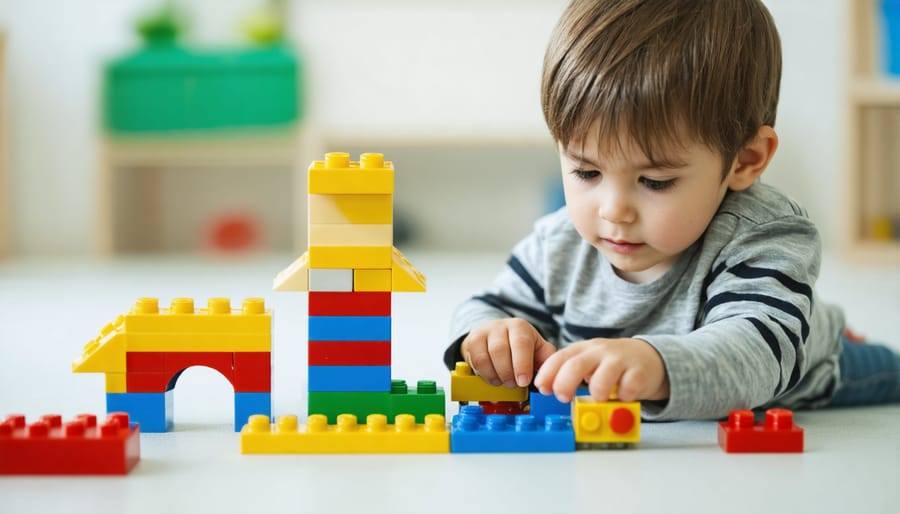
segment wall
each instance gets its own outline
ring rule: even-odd
[[[291,6],[291,27],[310,65],[310,117],[335,138],[364,146],[366,141],[397,147],[437,143],[450,149],[544,144],[545,136],[538,104],[538,78],[543,47],[554,21],[565,4],[564,0],[487,0],[423,1],[305,0]],[[50,0],[4,0],[0,5],[0,23],[9,32],[10,213],[13,251],[22,254],[88,254],[92,238],[99,64],[103,59],[135,44],[129,21],[154,2],[139,0],[82,0],[73,3]],[[840,0],[768,0],[781,31],[786,55],[779,129],[782,145],[767,178],[804,203],[822,228],[826,244],[836,244],[838,207],[841,201],[838,170],[841,55]],[[235,21],[256,1],[184,0],[194,17],[194,36],[199,42],[233,42]],[[462,175],[455,180],[471,180],[472,202],[484,205],[506,193],[499,177],[495,183],[477,181],[478,177]],[[512,212],[520,228],[529,226],[531,214]]]

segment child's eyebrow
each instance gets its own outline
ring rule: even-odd
[[[662,158],[655,161],[648,160],[638,162],[632,165],[632,171],[638,172],[656,169],[678,169],[687,166],[687,162],[682,159],[676,158]],[[604,169],[601,165],[587,157],[581,155],[577,155],[568,149],[563,152],[571,161],[590,165],[598,169]]]

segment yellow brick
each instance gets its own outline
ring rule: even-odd
[[[233,334],[232,333],[171,333],[159,334],[149,333],[127,334],[127,351],[156,352],[266,352],[271,351],[271,334]]]
[[[575,433],[575,439],[577,443],[603,443],[607,444],[628,443],[636,443],[640,441],[640,403],[612,401],[604,402],[594,402],[588,397],[576,397],[572,405],[572,421]],[[626,420],[630,419],[632,425],[630,429],[619,434],[613,428],[613,419],[623,415]]]
[[[327,416],[316,414],[309,417],[307,425],[298,427],[297,416],[281,416],[273,426],[266,415],[253,415],[241,431],[241,454],[326,453],[450,453],[449,434],[443,416],[436,414],[426,415],[424,424],[416,424],[414,416],[407,414],[397,415],[394,425],[387,424],[387,418],[382,414],[368,415],[366,425],[358,425],[356,416],[349,414],[338,415],[337,425],[327,425]]]
[[[122,393],[127,392],[126,377],[126,373],[106,373],[105,375],[106,393]]]
[[[288,267],[280,272],[273,281],[273,290],[278,291],[308,291],[309,286],[308,279],[308,272],[309,268],[308,261],[308,253],[304,253]]]
[[[392,258],[391,253],[392,247],[388,246],[352,247],[324,246],[309,247],[309,268],[351,268],[386,269],[391,267]]]
[[[354,278],[353,291],[379,292],[392,291],[391,269],[358,269],[354,271]]]
[[[463,401],[467,402],[482,401],[525,401],[528,397],[528,388],[522,387],[508,388],[502,385],[492,386],[479,376],[474,374],[470,366],[464,362],[457,362],[455,370],[451,372],[451,400],[456,402]]]
[[[328,195],[310,194],[308,198],[308,223],[313,224],[357,223],[362,224],[393,224],[393,195],[388,194],[380,195],[369,194],[351,195],[342,194]]]
[[[174,298],[169,309],[159,309],[155,298],[141,298],[129,314],[124,315],[124,331],[130,335],[135,333],[210,334],[268,334],[271,328],[271,311],[266,311],[263,300],[250,298],[244,301],[242,310],[233,310],[227,298],[211,298],[207,308],[195,309],[193,300],[189,298]]]
[[[316,246],[391,246],[393,242],[393,226],[389,224],[309,224],[308,243],[309,247]]]
[[[126,373],[126,339],[122,331],[122,320],[120,316],[115,322],[107,325],[101,330],[100,336],[90,342],[84,347],[82,355],[72,366],[73,372],[107,372]]]
[[[403,255],[398,249],[392,248],[392,285],[391,290],[394,292],[424,292],[426,289],[426,277],[414,267]]]
[[[393,194],[394,188],[394,170],[392,162],[384,162],[382,154],[362,154],[359,162],[350,162],[348,153],[327,153],[324,161],[315,161],[308,167],[308,194]]]

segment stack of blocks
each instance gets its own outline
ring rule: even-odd
[[[349,443],[348,434],[357,432],[357,420],[366,420],[366,433],[388,431],[403,447],[422,431],[446,441],[447,432],[433,429],[439,424],[443,427],[444,394],[434,381],[419,381],[416,388],[409,388],[405,380],[391,380],[391,292],[420,292],[425,290],[425,278],[393,246],[393,206],[394,170],[391,162],[385,162],[382,154],[362,154],[359,162],[351,162],[347,153],[328,153],[323,161],[314,161],[309,168],[308,182],[309,202],[308,251],[275,278],[274,289],[278,291],[308,291],[308,426],[300,428],[293,416],[281,417],[271,428],[266,418],[254,417],[242,431],[242,452],[247,453],[307,453],[318,451],[355,453],[360,444]],[[345,440],[342,444],[317,446],[308,441],[330,439]],[[372,447],[381,452],[398,446],[392,443]],[[409,426],[410,419],[425,426]],[[337,424],[337,429],[330,429],[326,423]]]
[[[197,365],[207,366],[218,371],[233,385],[235,430],[239,429],[248,416],[255,414],[269,414],[271,406],[271,312],[266,311],[263,298],[244,299],[241,310],[232,310],[229,298],[211,298],[206,309],[195,309],[191,298],[175,298],[168,309],[160,309],[156,298],[140,298],[132,310],[103,328],[99,336],[85,346],[81,358],[73,363],[73,372],[104,372],[106,380],[107,412],[125,411],[146,432],[165,432],[173,428],[173,390],[180,375],[186,368]]]

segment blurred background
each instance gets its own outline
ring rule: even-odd
[[[395,203],[399,246],[442,251],[505,251],[527,232],[536,217],[560,204],[557,161],[539,110],[539,74],[544,46],[566,0],[330,0],[229,0],[79,0],[3,0],[0,4],[0,248],[5,256],[94,256],[154,252],[300,251],[305,248],[305,168],[327,151],[382,152],[397,168]],[[820,227],[827,252],[870,263],[899,265],[900,185],[900,83],[892,79],[887,21],[895,0],[766,0],[782,34],[785,64],[778,124],[782,144],[765,178],[804,204]]]

